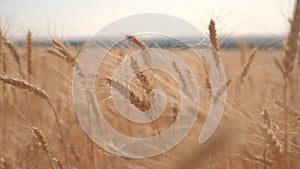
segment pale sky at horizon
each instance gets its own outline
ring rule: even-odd
[[[254,35],[275,36],[284,35],[288,27],[287,19],[293,11],[293,5],[295,0],[203,0],[187,0],[183,1],[175,0],[151,0],[153,1],[131,0],[124,1],[116,0],[92,0],[88,1],[78,0],[18,0],[0,0],[0,23],[2,27],[5,23],[10,23],[8,35],[14,38],[24,37],[29,28],[36,37],[48,37],[49,35],[62,36],[68,38],[90,37],[104,26],[114,21],[123,17],[141,13],[160,13],[172,15],[188,21],[203,32],[207,32],[206,28],[211,18],[217,19],[217,24],[220,34],[226,36],[239,36]]]

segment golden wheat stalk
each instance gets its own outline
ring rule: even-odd
[[[135,94],[133,90],[130,89],[129,92],[129,97],[131,104],[132,104],[140,110],[144,112],[149,109],[151,105],[149,101],[150,100],[146,100],[140,97],[136,94]]]
[[[4,51],[2,54],[2,70],[5,75],[8,71],[8,65],[7,61],[6,54]]]
[[[136,46],[142,50],[147,49],[147,45],[146,45],[141,41],[134,36],[130,35],[127,35],[126,38],[131,42],[136,45]]]
[[[138,71],[140,70],[140,66],[139,68],[137,61],[132,57],[130,57],[131,63],[131,68],[136,75],[137,79],[141,82],[143,89],[144,89],[147,96],[150,94],[153,89],[153,85],[152,84],[151,79],[149,79],[147,75],[142,71]]]
[[[11,85],[17,88],[29,91],[29,92],[33,93],[43,99],[49,100],[49,98],[48,96],[44,91],[37,87],[25,81],[8,77],[2,76],[0,76],[0,81],[1,81],[5,84]]]
[[[146,99],[143,99],[136,94],[132,89],[128,88],[123,84],[116,80],[109,77],[107,77],[106,79],[108,82],[111,87],[113,82],[114,84],[115,89],[119,91],[122,96],[125,97],[127,96],[127,92],[129,92],[129,97],[131,104],[133,104],[135,107],[144,112],[149,109],[150,109],[151,105],[150,101]],[[152,121],[152,123],[156,131],[156,134],[160,136],[160,130],[157,123],[154,121]],[[162,141],[160,137],[160,143],[163,147],[164,146],[163,139]]]
[[[240,78],[242,84],[244,81],[244,79],[248,74],[250,67],[252,64],[256,56],[256,49],[254,49],[251,54],[246,64],[243,68],[242,73],[241,71]]]
[[[39,144],[39,145],[45,152],[51,160],[56,159],[55,157],[51,157],[49,149],[47,140],[43,133],[39,128],[32,126],[32,132],[35,137],[37,140]],[[62,167],[61,163],[57,160],[54,162],[59,165],[57,166],[61,166],[59,167],[62,169]],[[57,168],[56,166],[55,168]]]
[[[221,56],[219,52],[220,48],[217,36],[217,32],[216,25],[215,21],[212,19],[211,18],[208,28],[209,34],[209,38],[211,46],[213,49],[212,54],[213,52],[213,56],[217,64],[219,64],[219,62],[220,61],[216,60],[218,56],[220,58]],[[206,89],[207,88],[209,89],[209,93],[211,93],[211,83],[210,78],[208,72],[206,72],[207,76],[205,80]]]
[[[211,82],[209,77],[207,76],[205,79],[205,85],[208,90],[209,88],[209,93],[211,93]]]
[[[136,75],[138,79],[141,83],[143,87],[143,88],[146,92],[147,95],[149,95],[153,89],[152,83],[150,77],[149,79],[143,71],[139,71],[140,69],[136,60],[132,57],[130,57],[131,61],[131,68],[134,72]],[[144,50],[148,48],[147,45],[140,40],[136,38],[137,37],[131,35],[127,35],[127,40],[128,40],[134,44],[139,48],[142,50]]]
[[[56,56],[62,59],[65,59],[65,57],[61,54],[53,50],[49,49],[47,49],[46,52],[48,52],[48,53]]]
[[[114,83],[114,88],[119,91],[122,96],[125,97],[127,96],[127,92],[129,92],[129,97],[131,104],[132,104],[136,107],[142,111],[145,111],[149,109],[151,105],[149,101],[150,100],[145,100],[140,97],[131,89],[126,87],[125,85],[114,79],[107,77],[107,80],[109,84],[109,86],[112,86],[112,83]]]
[[[264,110],[263,113],[264,125],[259,127],[262,129],[262,130],[265,137],[265,141],[268,147],[270,147],[271,151],[276,157],[278,161],[282,156],[283,151],[283,147],[280,142],[277,138],[275,134],[273,129],[272,128],[272,123],[270,113],[266,110]]]
[[[173,123],[176,121],[178,113],[179,112],[178,107],[176,103],[174,103],[171,105],[171,109],[172,115],[171,114],[172,122]]]
[[[294,61],[296,56],[297,50],[297,42],[300,29],[300,0],[297,0],[293,17],[293,20],[290,21],[290,31],[284,45],[284,48],[285,56],[283,60],[283,66],[285,74],[285,79],[293,69],[294,67]]]
[[[30,31],[28,31],[27,37],[27,41],[26,45],[27,49],[27,73],[28,77],[32,76],[33,70],[33,63],[32,48],[32,36]]]
[[[24,80],[14,79],[16,78],[6,77],[1,75],[0,77],[0,81],[4,83],[20,89],[25,90],[29,92],[33,93],[37,96],[47,101],[54,115],[57,127],[58,127],[59,132],[62,145],[63,145],[64,153],[66,160],[68,161],[65,148],[65,141],[64,137],[57,113],[54,108],[47,94],[43,90]]]
[[[37,139],[39,143],[39,144],[46,153],[49,154],[48,144],[47,143],[46,139],[43,134],[41,130],[36,127],[34,127],[33,126],[32,131],[34,135]]]
[[[146,95],[149,95],[153,89],[153,87],[151,81],[143,72],[138,72],[140,73],[136,74],[137,77],[142,84],[143,88],[145,91]]]
[[[220,49],[219,42],[218,44],[217,31],[215,21],[212,19],[211,18],[209,25],[208,30],[209,28],[209,34],[210,42],[212,46],[213,48],[214,46],[214,49],[218,52]]]
[[[54,47],[60,52],[67,57],[72,57],[72,55],[66,48],[62,43],[54,39],[52,39],[51,42]]]
[[[285,81],[284,85],[283,90],[284,103],[286,104],[288,99],[287,100],[287,96],[288,80],[287,79],[289,75],[292,71],[294,67],[294,64],[297,51],[297,40],[299,35],[300,27],[300,0],[297,0],[296,3],[293,18],[290,22],[290,32],[285,42],[284,48],[285,56],[283,60],[284,75]],[[284,165],[285,169],[289,168],[288,167],[288,112],[285,112],[284,115]]]
[[[75,66],[76,62],[76,57],[68,50],[67,49],[62,43],[54,39],[52,39],[51,42],[53,47],[58,50],[61,54],[57,54],[57,53],[50,50],[48,50],[48,52],[55,55],[56,56],[60,57],[60,58],[62,57],[69,63],[73,66]]]
[[[6,38],[2,35],[2,39],[4,42],[4,44],[9,50],[12,54],[15,60],[18,65],[20,75],[23,76],[22,68],[21,67],[20,56],[16,48],[12,43],[13,42],[11,42]]]

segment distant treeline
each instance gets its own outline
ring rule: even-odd
[[[283,40],[284,42],[284,37],[271,38],[269,37],[237,37],[233,38],[229,38],[219,39],[221,47],[227,49],[234,49],[239,47],[239,43],[243,43],[244,44],[249,48],[256,47],[260,49],[278,49],[282,48]],[[154,39],[142,39],[142,41],[146,42],[150,47],[173,48],[187,48],[187,45],[190,45],[196,47],[202,46],[198,44],[209,44],[208,40],[204,38],[199,38],[197,39],[186,37],[182,39],[184,39],[185,43],[183,43],[177,40],[173,39],[164,38],[158,39],[152,40]],[[89,39],[85,39],[81,38],[82,39],[73,39],[61,40],[68,44],[75,47],[84,45],[88,40]],[[111,45],[117,42],[112,38],[104,37],[106,38],[99,39],[97,44],[107,44]],[[51,45],[50,41],[44,39],[42,40],[36,40],[35,38],[34,45],[45,46]],[[15,42],[20,45],[25,45],[26,42],[22,40],[20,40]],[[122,44],[123,46],[127,46],[130,44],[127,42],[123,41],[118,43]]]

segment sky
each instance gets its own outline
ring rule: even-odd
[[[103,27],[108,24],[121,18],[135,14],[146,13],[157,13],[168,14],[183,19],[198,28],[201,32],[206,33],[208,24],[211,18],[216,20],[219,35],[226,37],[237,36],[259,36],[261,35],[270,37],[283,35],[287,32],[288,28],[287,18],[291,16],[293,9],[294,0],[150,0],[81,0],[0,0],[0,25],[2,28],[9,24],[7,31],[8,36],[15,38],[25,37],[28,30],[32,32],[35,37],[42,37],[57,36],[67,38],[85,38],[90,37]]]

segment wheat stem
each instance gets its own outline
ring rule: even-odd
[[[1,81],[5,84],[7,84],[15,87],[21,89],[28,91],[47,101],[55,117],[56,123],[59,130],[61,143],[62,143],[66,160],[68,162],[67,154],[66,151],[65,146],[65,142],[63,134],[59,120],[57,113],[54,108],[48,96],[44,91],[37,87],[25,81],[3,76],[0,76],[0,81]]]
[[[28,31],[27,38],[27,45],[26,43],[27,49],[27,73],[29,80],[31,75],[32,77],[33,69],[33,65],[32,50],[32,36],[30,31]]]
[[[20,56],[15,46],[6,38],[2,35],[2,39],[4,42],[4,43],[7,47],[9,49],[18,65],[20,75],[23,77],[23,74],[21,66],[20,57]]]
[[[248,74],[250,67],[252,64],[255,58],[256,54],[256,49],[254,49],[251,54],[246,64],[243,68],[242,73],[241,71],[240,78],[242,84],[244,81],[244,79]]]
[[[293,18],[290,22],[290,32],[285,42],[284,50],[285,54],[283,61],[284,75],[283,75],[285,80],[283,89],[283,93],[284,103],[287,104],[288,98],[287,98],[288,78],[289,75],[292,71],[294,67],[294,63],[297,51],[297,42],[300,29],[300,0],[297,0],[296,3]],[[288,114],[286,111],[284,114],[284,156],[285,160],[284,161],[284,165],[285,169],[288,169],[288,150],[287,152],[288,146]]]

